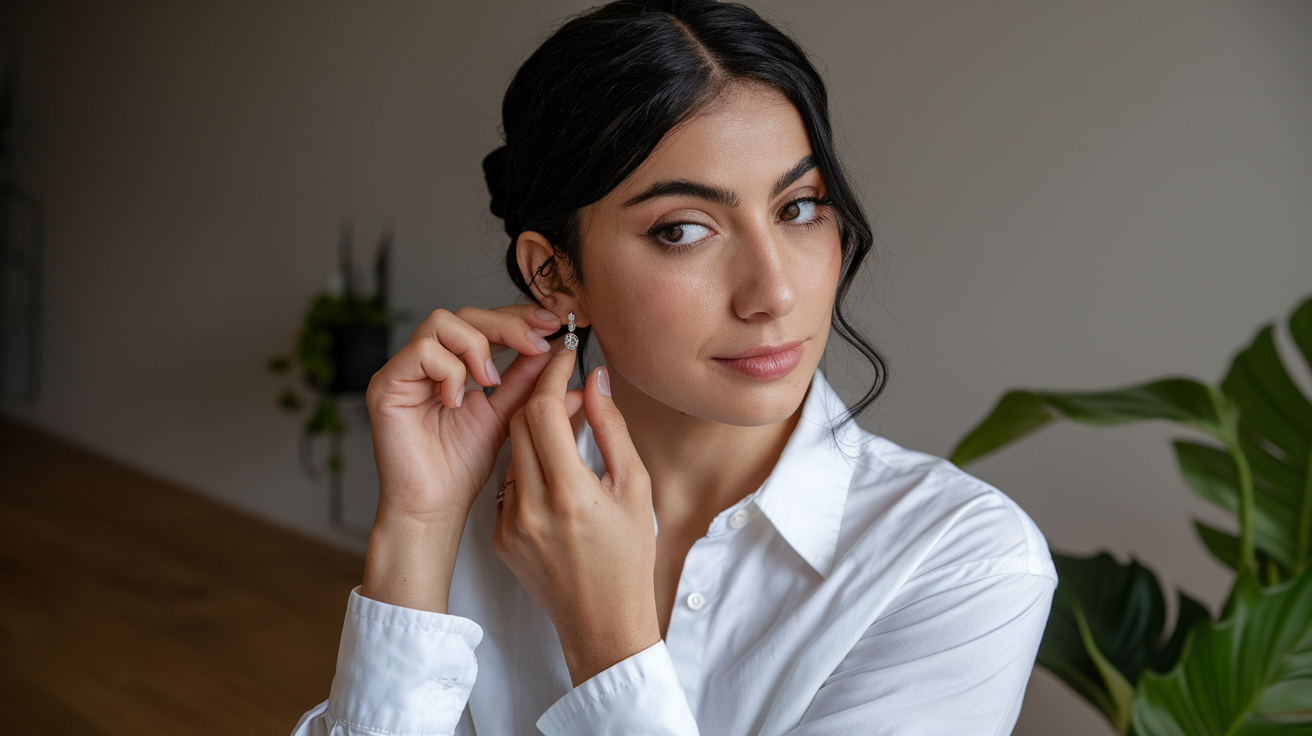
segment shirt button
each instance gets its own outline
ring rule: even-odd
[[[732,514],[728,522],[729,526],[734,529],[739,529],[746,525],[749,515],[747,511],[741,509]]]
[[[705,599],[703,595],[693,592],[686,599],[686,604],[691,610],[696,611],[701,609],[705,603]]]

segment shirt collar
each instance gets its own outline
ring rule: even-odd
[[[834,431],[847,409],[817,368],[802,408],[802,414],[773,471],[755,495],[754,502],[788,544],[821,576],[827,577],[833,567],[847,494],[855,468],[855,447],[859,440],[855,423],[848,423]]]
[[[859,443],[859,430],[852,421],[835,430],[847,409],[817,368],[803,404],[801,416],[772,472],[763,484],[750,498],[793,549],[822,577],[827,577],[833,567],[848,490],[855,467],[856,447]],[[578,439],[578,447],[586,463],[600,476],[606,468],[586,420]]]

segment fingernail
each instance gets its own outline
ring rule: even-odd
[[[501,385],[501,379],[497,370],[491,358],[487,358],[485,365],[485,370],[488,377],[494,385]]]
[[[463,400],[464,391],[462,390],[457,394],[456,401],[456,408],[460,408],[462,404]]]
[[[527,333],[527,337],[530,342],[536,342],[538,349],[542,352],[546,352],[550,350],[550,344],[537,332],[533,330],[529,330]]]
[[[540,308],[535,311],[535,317],[540,320],[553,322],[559,325],[559,319],[555,313],[549,310]]]
[[[604,366],[599,369],[597,375],[597,386],[602,395],[609,397],[611,396],[611,389],[607,370]]]

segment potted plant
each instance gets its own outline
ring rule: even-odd
[[[1003,396],[991,413],[958,444],[950,459],[961,466],[1061,418],[1093,425],[1112,425],[1144,420],[1167,420],[1205,433],[1213,443],[1176,439],[1174,453],[1185,481],[1194,491],[1236,515],[1236,533],[1194,522],[1201,541],[1211,554],[1235,571],[1234,586],[1215,622],[1206,606],[1181,593],[1175,631],[1166,634],[1164,597],[1155,575],[1134,560],[1122,565],[1105,552],[1088,558],[1054,553],[1059,582],[1037,660],[1104,713],[1120,734],[1174,735],[1309,734],[1312,726],[1312,404],[1289,377],[1275,346],[1273,324],[1266,324],[1237,356],[1219,386],[1189,378],[1175,377],[1115,390],[1094,392],[1012,391]],[[1289,317],[1289,332],[1306,361],[1312,366],[1312,299],[1306,300]]]
[[[330,479],[331,498],[330,513],[333,524],[343,524],[340,479],[345,463],[341,448],[341,438],[347,428],[340,409],[339,396],[364,393],[373,374],[385,364],[389,356],[387,341],[389,326],[397,318],[388,308],[388,284],[391,235],[385,231],[378,244],[374,264],[374,294],[361,296],[355,284],[350,225],[343,225],[338,267],[330,279],[329,287],[312,299],[302,322],[293,353],[269,358],[268,367],[272,373],[300,379],[298,388],[295,379],[284,387],[278,398],[278,407],[296,413],[307,406],[311,407],[302,429],[301,464],[307,474],[317,479],[321,472],[312,458],[315,439],[327,437],[329,445],[325,466]]]

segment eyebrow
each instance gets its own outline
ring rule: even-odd
[[[780,177],[777,181],[771,193],[771,200],[780,194],[789,186],[795,182],[808,172],[816,167],[814,156],[808,155],[803,158],[791,169]]]
[[[736,193],[724,188],[687,180],[670,180],[672,181],[657,182],[641,193],[624,202],[623,207],[631,207],[654,198],[669,196],[687,196],[706,200],[729,207],[738,207],[741,201]],[[771,193],[771,200],[817,165],[813,156],[809,155],[799,161],[796,165],[779,177]]]
[[[706,200],[729,207],[737,207],[740,203],[739,197],[731,191],[723,188],[687,180],[675,180],[656,183],[640,194],[626,201],[623,207],[631,207],[651,199],[667,196],[688,196]]]

